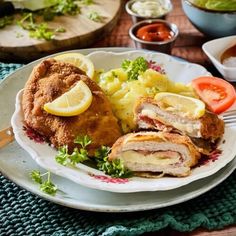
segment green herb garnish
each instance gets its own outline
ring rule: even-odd
[[[23,10],[21,13],[22,19],[18,19],[17,24],[23,29],[29,31],[29,37],[39,39],[44,39],[48,41],[54,39],[57,33],[64,33],[66,30],[63,28],[54,29],[49,27],[47,23],[41,21],[52,21],[56,16],[69,15],[74,16],[81,13],[81,7],[77,4],[81,3],[83,5],[90,5],[95,2],[92,0],[52,0],[57,3],[54,5],[40,10],[34,11]],[[19,18],[16,16],[6,16],[0,19],[0,28],[4,28],[4,27],[13,23],[15,18]]]
[[[107,174],[113,177],[122,178],[126,178],[131,176],[133,174],[128,169],[124,167],[124,165],[122,161],[117,159],[112,161],[108,161],[108,153],[109,155],[111,149],[109,147],[103,146],[95,151],[95,153],[94,157],[90,158],[88,155],[88,150],[87,152],[86,147],[92,143],[92,142],[91,138],[87,135],[83,136],[79,136],[73,141],[76,143],[81,145],[81,149],[75,148],[71,154],[68,153],[68,148],[66,145],[59,148],[57,154],[55,158],[58,163],[65,166],[70,164],[74,166],[79,163],[89,160],[96,163],[97,168]]]
[[[56,15],[76,15],[80,13],[80,8],[77,4],[76,1],[72,0],[57,0],[58,3],[50,8],[52,14],[54,13]]]
[[[145,72],[148,68],[148,63],[143,57],[139,57],[132,61],[127,59],[123,61],[121,66],[124,71],[127,72],[128,78],[128,80],[138,80],[138,76],[143,72]]]
[[[103,20],[102,16],[100,16],[98,12],[94,11],[92,11],[88,14],[88,18],[93,21],[98,22],[102,22]]]
[[[40,39],[50,40],[54,38],[55,37],[54,30],[49,28],[47,24],[45,23],[36,23],[32,13],[29,13],[26,15],[20,20],[17,23],[20,27],[28,31],[29,31],[29,33],[30,37]]]
[[[95,158],[96,156],[97,165],[98,169],[109,175],[113,177],[120,178],[125,178],[130,177],[132,176],[132,172],[126,168],[125,167],[123,163],[120,159],[116,159],[112,161],[109,161],[108,159],[108,155],[111,149],[109,147],[103,146],[95,152]]]
[[[94,1],[92,0],[79,0],[79,2],[80,2],[84,5],[89,5],[94,4]]]
[[[11,25],[13,23],[14,19],[12,16],[5,16],[1,18],[0,19],[0,28],[3,28],[7,26],[7,25]]]
[[[74,166],[79,163],[83,162],[89,159],[87,150],[83,149],[84,148],[78,149],[79,148],[74,148],[73,152],[70,155],[68,152],[68,148],[67,146],[63,146],[58,149],[58,153],[55,158],[58,163],[65,166],[69,164],[70,164]]]
[[[83,147],[81,148],[84,148],[90,144],[92,143],[92,142],[91,138],[87,135],[83,136],[77,136],[75,140],[74,139],[74,143],[79,144]]]
[[[50,172],[47,172],[43,174],[39,173],[41,172],[37,170],[33,170],[30,174],[31,177],[33,181],[39,184],[40,184],[40,190],[46,193],[51,195],[55,195],[57,191],[57,186],[51,182],[51,179]],[[44,175],[45,176],[47,176],[46,180],[43,180]]]

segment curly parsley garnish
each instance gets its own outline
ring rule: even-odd
[[[145,72],[148,68],[148,62],[142,57],[137,57],[136,59],[132,61],[127,59],[123,61],[121,66],[124,71],[127,72],[128,78],[128,80],[138,80],[138,76],[143,72]]]
[[[80,145],[81,147],[80,149],[76,148],[75,147],[73,151],[70,155],[68,152],[68,148],[67,146],[63,146],[58,149],[58,152],[55,158],[58,163],[65,166],[70,164],[70,165],[74,166],[79,163],[90,160],[91,162],[95,162],[98,169],[109,175],[113,177],[122,178],[126,178],[131,176],[132,174],[124,165],[122,161],[118,159],[111,161],[108,158],[108,153],[109,155],[111,149],[109,147],[103,146],[96,150],[95,153],[94,157],[90,158],[86,149],[86,147],[92,143],[92,142],[91,138],[87,135],[83,136],[79,136],[73,141],[76,143]]]
[[[51,182],[51,179],[50,172],[47,172],[43,174],[39,173],[41,172],[37,170],[33,170],[30,174],[31,178],[37,183],[40,184],[40,190],[46,193],[51,195],[55,195],[57,191],[57,186]],[[43,179],[44,176],[47,176],[46,180]]]
[[[116,159],[112,161],[109,161],[108,159],[108,155],[111,149],[109,147],[103,146],[95,152],[96,162],[97,160],[97,165],[98,169],[109,175],[113,177],[120,178],[124,178],[131,177],[133,173],[126,168],[125,167],[123,163],[120,159]]]
[[[83,149],[87,147],[85,146],[87,146],[92,143],[92,142],[91,138],[87,135],[83,136],[77,136],[75,140],[74,139],[74,143],[79,144],[81,145]]]

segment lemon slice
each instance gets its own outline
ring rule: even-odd
[[[55,60],[66,62],[72,64],[77,67],[84,71],[88,77],[92,79],[94,75],[95,71],[93,63],[89,58],[82,54],[78,53],[64,53],[66,54],[61,54],[57,56],[54,57]]]
[[[53,101],[45,104],[44,106],[44,110],[51,114],[61,116],[73,116],[78,115],[82,113],[88,109],[91,104],[92,100],[92,94],[89,88],[83,81],[79,81],[74,87],[67,92],[63,94],[59,97],[57,98]]]
[[[171,112],[185,116],[190,118],[197,119],[201,117],[205,114],[205,103],[198,99],[177,94],[165,92],[161,92],[156,94],[155,99],[161,107],[161,108]]]

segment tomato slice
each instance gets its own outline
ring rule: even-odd
[[[219,114],[223,112],[228,109],[231,105],[233,105],[236,100],[236,93],[234,87],[228,82],[222,79],[215,77],[207,76],[203,76],[205,77],[200,77],[192,80],[191,84],[197,94],[206,104],[209,110],[217,114]]]

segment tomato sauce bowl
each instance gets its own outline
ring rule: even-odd
[[[136,48],[146,49],[151,50],[158,51],[163,53],[170,54],[175,42],[177,37],[178,37],[179,33],[178,27],[176,25],[165,20],[157,19],[153,20],[149,19],[150,20],[144,20],[139,22],[135,24],[130,28],[129,33],[130,36],[134,42]]]

